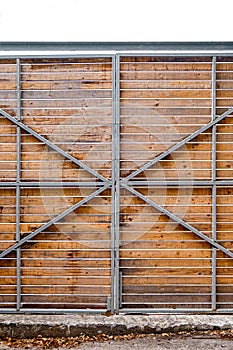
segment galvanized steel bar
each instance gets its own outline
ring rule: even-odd
[[[105,183],[101,181],[102,182],[77,182],[72,182],[19,182],[20,187],[27,188],[35,188],[40,187],[42,188],[53,187],[57,188],[66,187],[74,188],[79,187],[96,188],[105,185]],[[180,186],[187,187],[197,186],[195,187],[201,186],[199,187],[205,186],[209,187],[213,186],[213,182],[208,180],[206,181],[166,181],[143,181],[137,180],[139,181],[129,181],[128,184],[133,186],[142,187],[146,186],[157,187]],[[233,180],[216,180],[215,182],[217,186],[233,186]],[[0,188],[17,188],[17,182],[0,182]]]
[[[74,53],[70,52],[64,53],[60,52],[48,54],[44,52],[35,52],[34,54],[30,53],[21,52],[19,53],[7,51],[4,52],[0,50],[0,59],[15,59],[19,58],[24,59],[40,59],[53,58],[58,59],[83,58],[83,57],[87,58],[100,57],[110,58],[118,54],[124,57],[130,56],[141,57],[148,57],[152,56],[163,57],[209,57],[211,58],[214,54],[215,56],[228,57],[233,57],[233,50],[226,51],[218,50],[212,50],[210,51],[206,50],[192,51],[182,50],[174,52],[174,51],[163,50],[146,52],[142,50],[134,51],[128,51],[106,50],[106,53],[96,53],[96,51],[83,51],[85,52],[77,51]]]
[[[116,67],[115,56],[112,59],[112,171],[111,180],[112,184],[111,189],[111,313],[113,314],[115,310],[115,189],[116,173],[115,169],[116,161],[115,162],[116,154],[116,147],[115,143],[116,139],[116,130],[115,126],[116,120]]]
[[[135,308],[122,308],[121,311],[124,314],[130,313],[131,314],[135,314],[133,313],[140,314],[159,314],[157,313],[166,314],[181,314],[186,313],[199,314],[197,315],[204,314],[210,314],[211,310],[211,308],[179,308],[171,309],[173,308],[166,309],[162,308],[164,309],[156,308],[158,309],[152,308],[137,308],[133,307]],[[227,309],[226,311],[222,310],[223,313],[227,313]],[[232,313],[233,310],[229,311]]]
[[[22,129],[36,138],[45,144],[49,147],[57,152],[74,163],[88,172],[94,176],[105,182],[110,183],[108,179],[104,177],[91,168],[60,148],[60,147],[52,143],[48,140],[27,126],[23,123],[17,120],[6,112],[4,110],[0,109],[0,115],[4,116],[14,124],[18,126]]]
[[[82,314],[103,314],[103,312],[105,312],[110,311],[106,308],[107,309],[70,309],[58,308],[44,309],[24,308],[22,307],[18,314],[65,314],[75,313]],[[0,313],[5,314],[14,314],[16,310],[12,309],[8,309],[4,308],[6,309],[0,309]]]
[[[105,185],[94,192],[85,198],[75,204],[63,212],[56,216],[48,222],[33,232],[32,232],[25,237],[19,240],[19,241],[0,253],[0,259],[4,258],[7,255],[11,252],[22,246],[22,245],[30,240],[43,231],[63,218],[87,202],[91,199],[98,195],[110,186],[110,184],[105,184]]]
[[[212,181],[189,181],[183,180],[185,181],[173,181],[167,180],[169,181],[149,181],[151,180],[146,181],[140,180],[136,180],[138,181],[130,181],[129,180],[128,185],[132,186],[143,187],[151,186],[152,187],[157,187],[180,186],[186,187],[201,186],[212,186]],[[233,185],[233,180],[232,183]]]
[[[213,184],[212,189],[212,240],[216,242],[217,237],[216,232],[216,176],[216,130],[217,126],[215,124],[212,128],[212,180]],[[216,286],[216,248],[212,246],[212,310],[216,310],[217,306],[216,305],[217,296],[216,298],[217,291]],[[213,57],[212,62],[212,120],[216,119],[216,57]]]
[[[162,42],[158,41],[128,41],[106,42],[101,41],[89,42],[82,41],[78,42],[73,41],[69,42],[65,41],[53,42],[49,41],[45,42],[35,41],[24,42],[16,41],[9,41],[11,42],[1,41],[0,46],[1,50],[5,52],[14,51],[22,53],[22,52],[27,51],[35,52],[48,51],[50,55],[57,51],[69,51],[74,53],[79,52],[85,57],[83,51],[93,52],[94,51],[98,51],[98,55],[101,56],[103,51],[127,52],[128,51],[132,52],[143,51],[148,55],[152,52],[170,52],[174,55],[182,51],[187,51],[194,57],[196,53],[201,52],[218,51],[222,53],[231,51],[233,53],[233,42],[229,41],[218,41],[214,42],[206,41],[197,42],[189,41],[184,42],[174,41],[166,41]]]
[[[115,68],[116,72],[115,103],[115,186],[115,201],[114,199],[115,205],[115,312],[119,314],[121,293],[120,286],[120,256],[119,258],[120,252],[120,56],[116,55]]]
[[[54,53],[48,54],[35,52],[35,54],[27,53],[19,53],[11,52],[13,53],[7,52],[3,53],[0,50],[0,59],[18,59],[16,58],[25,59],[46,59],[50,58],[58,59],[85,58],[101,57],[110,58],[119,53],[122,57],[132,56],[139,57],[148,57],[152,56],[163,57],[194,57],[192,56],[199,57],[212,57],[213,55],[217,56],[226,57],[233,57],[233,51],[216,51],[218,50],[210,51],[198,51],[194,52],[184,51],[179,51],[175,52],[171,51],[153,51],[149,52],[139,51],[135,52],[135,51],[130,52],[124,51],[117,51],[108,51],[102,54],[99,54],[94,51],[91,53],[83,52],[69,53],[63,54],[65,53]]]
[[[17,125],[17,138],[16,153],[17,151],[16,158],[16,244],[20,241],[21,236],[20,229],[20,190],[21,168],[21,128]],[[17,286],[16,287],[16,308],[19,312],[21,305],[21,251],[20,246],[16,252],[16,260],[17,258],[16,265],[17,275],[16,282]],[[17,77],[17,120],[21,122],[21,64],[20,59],[16,59]]]
[[[230,108],[224,113],[200,128],[193,133],[189,135],[185,138],[168,149],[152,160],[143,165],[143,166],[129,175],[124,179],[123,178],[122,183],[124,183],[128,181],[137,175],[154,165],[161,160],[193,139],[202,133],[215,125],[221,121],[226,117],[232,113],[233,113],[233,108]]]
[[[220,250],[227,255],[232,258],[233,258],[233,252],[232,252],[216,242],[201,232],[191,225],[181,219],[166,209],[162,207],[142,194],[126,184],[122,185],[122,186],[135,195],[140,198],[144,201],[149,204],[157,210],[164,214],[190,231],[194,233],[212,246]]]
[[[17,187],[18,184],[20,187],[29,188],[42,188],[51,187],[60,188],[67,187],[74,188],[79,187],[92,188],[99,187],[105,185],[105,183],[101,181],[102,182],[18,182],[20,183],[14,182],[0,182],[0,188],[12,188]]]

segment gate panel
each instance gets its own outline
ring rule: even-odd
[[[233,200],[232,145],[233,57],[225,57],[169,55],[165,57],[154,54],[117,55],[94,55],[53,58],[22,58],[0,60],[0,282],[0,308],[2,312],[43,312],[52,311],[101,312],[178,312],[203,311],[232,312],[233,283],[232,278],[232,206]]]
[[[111,58],[94,58],[54,59],[25,59],[14,61],[15,99],[10,100],[7,92],[5,105],[2,101],[1,107],[8,113],[1,117],[1,155],[6,165],[1,167],[1,187],[13,187],[1,190],[4,209],[1,218],[4,228],[1,232],[1,253],[4,255],[1,260],[1,308],[20,311],[29,310],[109,310],[111,306],[112,267],[111,222],[112,218],[111,191],[112,154],[112,66]],[[27,129],[15,125],[15,116]],[[11,153],[5,151],[10,141]],[[8,73],[9,85],[14,77]],[[10,251],[5,255],[4,250]]]
[[[218,115],[227,111],[231,107],[230,92],[233,86],[229,84],[230,74],[223,71],[232,69],[231,64],[217,60],[217,65],[212,57],[121,57],[121,159],[122,192],[121,197],[121,249],[120,269],[122,278],[121,305],[124,311],[154,310],[213,310],[217,307],[230,308],[231,272],[231,260],[222,252],[217,252],[208,242],[219,242],[225,248],[232,250],[232,242],[221,236],[222,230],[230,230],[229,214],[220,214],[218,210],[226,211],[218,203],[224,189],[217,187],[217,208],[216,205],[216,180],[221,179],[229,181],[231,177],[231,152],[226,152],[230,146],[231,134],[225,138],[228,129],[224,129],[226,123],[231,128],[232,116],[226,117],[215,127],[206,128],[202,133],[197,131],[216,117],[215,108]],[[222,92],[227,79],[228,92]],[[188,136],[193,134],[192,138],[185,140]]]

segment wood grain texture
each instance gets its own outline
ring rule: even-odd
[[[122,178],[130,174],[209,122],[212,118],[212,57],[140,57],[121,57],[120,70],[120,173]],[[112,177],[112,161],[116,155],[112,153],[113,131],[113,79],[111,58],[97,58],[21,59],[21,113],[23,122],[38,133],[108,179]],[[210,244],[143,201],[122,188],[120,192],[120,241],[119,262],[122,275],[122,306],[128,308],[157,308],[176,309],[183,308],[211,308],[212,278],[212,249]],[[22,306],[26,308],[89,309],[94,308],[107,310],[107,298],[111,297],[112,216],[112,193],[110,188],[89,201],[61,220],[34,237],[21,247],[21,258]],[[212,237],[212,217],[213,209],[212,186],[166,186],[166,180],[179,181],[212,180],[212,130],[211,128],[132,179],[135,181],[165,181],[160,187],[136,185],[134,189],[202,232],[208,237]],[[30,188],[30,182],[49,181],[65,182],[82,181],[96,182],[96,177],[52,150],[32,136],[22,131],[21,138],[20,180],[28,182],[28,188],[20,188],[20,234],[23,238],[92,193],[97,188]],[[231,115],[216,126],[216,180],[233,180],[233,119]],[[216,209],[216,229],[217,241],[229,250],[233,251],[233,186],[217,186]],[[16,181],[17,161],[17,128],[4,118],[0,116],[0,182]],[[16,243],[16,188],[5,189],[0,186],[0,252]],[[216,114],[219,115],[233,106],[233,58],[217,57]],[[16,60],[0,60],[0,106],[14,117],[17,113],[17,72]],[[0,309],[16,308],[17,260],[13,252],[0,261]],[[233,260],[217,249],[216,271],[217,275],[217,308],[231,308],[233,288]]]

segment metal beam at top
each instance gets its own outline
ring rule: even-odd
[[[0,42],[0,51],[107,51],[169,51],[216,51],[233,51],[233,42],[218,42],[220,41],[212,42],[197,42],[141,42],[71,42],[22,42]]]

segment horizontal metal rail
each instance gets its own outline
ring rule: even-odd
[[[166,209],[162,207],[139,192],[126,184],[125,184],[121,186],[125,187],[127,190],[141,199],[150,205],[154,208],[167,216],[190,231],[194,233],[212,246],[220,250],[227,255],[232,258],[233,258],[233,252],[232,252],[221,245],[198,230],[194,227],[175,215]]]
[[[133,186],[138,186],[142,187],[145,186],[158,187],[179,186],[183,187],[208,186],[214,186],[212,185],[221,186],[233,186],[233,180],[217,180],[213,181],[209,180],[205,181],[194,181],[185,181],[187,180],[181,181],[174,181],[170,180],[166,181],[149,181],[151,180],[145,181],[141,180],[143,181],[137,180],[139,181],[130,181],[129,180],[128,185]]]
[[[99,194],[109,187],[110,187],[110,184],[105,184],[103,187],[99,188],[99,189],[88,196],[61,213],[57,216],[36,230],[32,232],[25,237],[20,240],[19,241],[0,253],[0,259],[4,258],[7,255],[21,246],[52,225],[59,221],[66,216]]]
[[[74,188],[81,187],[88,188],[104,186],[106,184],[103,182],[76,182],[22,182],[16,183],[18,182],[0,182],[0,188],[13,188],[17,187],[17,184],[19,187],[28,188],[44,188],[51,187],[60,188],[67,187]]]
[[[76,313],[83,314],[81,313],[90,314],[96,314],[101,313],[101,314],[105,311],[110,311],[106,308],[98,309],[63,309],[57,308],[45,309],[44,308],[38,309],[20,307],[22,308],[18,311],[17,310],[17,314],[64,314]],[[14,314],[16,313],[16,309],[11,309],[0,309],[0,313],[5,314]]]
[[[58,146],[52,143],[44,137],[39,134],[35,131],[23,123],[17,120],[2,109],[0,109],[0,114],[13,123],[42,142],[52,149],[71,161],[91,174],[96,177],[105,182],[109,183],[109,180],[101,175],[91,168],[68,153],[63,150]]]
[[[143,165],[142,167],[133,172],[120,182],[125,183],[142,172],[146,170],[157,163],[158,162],[169,155],[173,152],[181,147],[199,135],[213,126],[217,124],[232,113],[233,113],[233,107],[229,109],[226,112],[219,116],[214,119],[191,134],[165,151],[163,152],[152,160]]]

